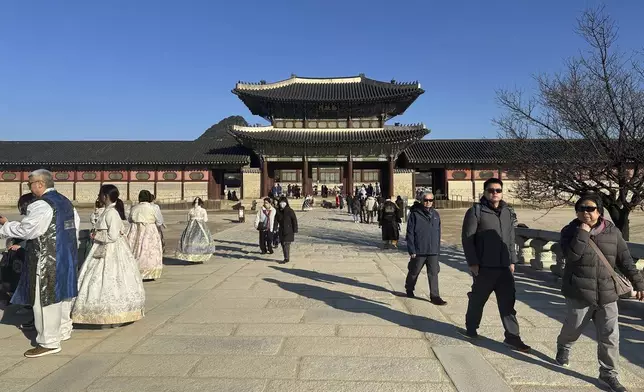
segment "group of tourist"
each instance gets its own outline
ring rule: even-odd
[[[626,391],[617,378],[617,363],[619,356],[618,298],[621,279],[616,271],[630,281],[639,300],[644,300],[644,279],[636,267],[620,231],[613,223],[605,219],[602,200],[596,193],[580,197],[575,204],[576,218],[561,230],[561,243],[566,259],[562,282],[562,292],[566,301],[566,317],[557,340],[556,362],[563,367],[569,366],[571,347],[592,320],[597,331],[599,370],[599,381],[613,391]],[[531,348],[522,341],[515,308],[516,292],[514,275],[517,258],[515,240],[516,214],[503,199],[503,181],[492,177],[484,183],[484,196],[465,213],[462,229],[463,250],[473,279],[472,289],[468,296],[468,304],[465,320],[466,328],[458,331],[468,339],[477,339],[484,307],[491,293],[495,293],[505,335],[504,344],[520,352],[530,352]],[[434,196],[426,191],[411,209],[407,225],[406,241],[410,259],[405,287],[407,296],[413,298],[416,282],[423,266],[427,266],[431,304],[447,305],[439,296],[438,282],[441,229],[440,215],[433,206]]]
[[[37,330],[36,347],[25,352],[26,357],[33,358],[61,352],[61,342],[70,339],[74,323],[94,325],[125,325],[144,318],[145,294],[143,282],[158,279],[162,272],[163,249],[162,230],[164,226],[162,214],[151,193],[145,189],[139,193],[139,203],[132,207],[127,215],[117,187],[106,183],[100,187],[94,211],[90,216],[91,230],[91,248],[83,260],[79,260],[78,248],[80,219],[70,200],[55,190],[52,173],[46,170],[37,170],[28,175],[30,192],[20,197],[18,205],[22,220],[10,222],[4,217],[0,217],[0,236],[8,237],[6,258],[9,268],[3,267],[1,278],[4,291],[11,294],[10,303],[24,306],[23,311],[33,311],[33,321],[21,324],[21,330]],[[207,215],[201,199],[197,198],[188,214],[188,223],[181,237],[177,257],[192,263],[201,263],[211,257],[214,252],[212,237],[207,225]]]
[[[278,200],[277,207],[274,206],[270,197],[264,198],[262,207],[257,212],[254,222],[254,226],[259,234],[259,245],[261,254],[274,254],[273,247],[279,244],[282,248],[284,258],[282,263],[288,263],[290,260],[290,249],[291,245],[294,241],[294,237],[298,230],[298,223],[296,215],[294,211],[290,206],[287,198],[283,196]]]

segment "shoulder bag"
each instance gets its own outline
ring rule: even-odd
[[[616,292],[619,297],[630,296],[633,290],[633,287],[629,280],[621,274],[617,273],[613,267],[599,248],[595,242],[591,239],[589,242],[589,246],[594,250],[598,257],[609,271],[614,282]]]

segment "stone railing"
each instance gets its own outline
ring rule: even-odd
[[[555,274],[559,276],[563,276],[563,268],[565,264],[565,258],[560,243],[560,233],[558,232],[516,227],[516,240],[519,264],[529,264],[534,268],[538,270],[549,269]],[[644,260],[644,244],[627,242],[629,249],[634,261]]]

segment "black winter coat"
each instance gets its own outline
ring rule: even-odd
[[[580,229],[580,223],[576,218],[561,230],[561,244],[566,260],[562,285],[562,292],[565,297],[577,299],[589,305],[603,305],[614,302],[618,299],[611,273],[604,265],[592,248],[588,244],[593,239],[599,248],[613,267],[619,269],[633,284],[635,290],[640,291],[644,290],[644,279],[634,264],[626,243],[620,231],[612,222],[606,221],[604,231],[594,236],[584,230]]]
[[[411,209],[407,225],[406,239],[408,252],[411,256],[413,254],[420,255],[436,255],[440,254],[441,224],[440,216],[437,210],[432,207],[428,212],[422,205],[416,205]]]
[[[393,202],[389,201],[384,204],[380,212],[379,217],[379,224],[382,230],[382,240],[387,241],[398,241],[400,233],[399,224],[401,223],[401,219],[398,216],[398,208]]]
[[[298,224],[295,212],[293,210],[288,204],[283,210],[278,210],[277,214],[275,218],[275,222],[277,225],[277,231],[281,242],[294,242],[294,234],[298,232]]]
[[[486,201],[482,198],[481,203],[476,204],[467,211],[464,218],[462,229],[462,246],[468,265],[478,265],[482,267],[495,268],[509,267],[511,263],[516,265],[517,255],[515,244],[515,232],[513,212],[503,200],[499,205],[499,210],[495,211],[487,205]]]

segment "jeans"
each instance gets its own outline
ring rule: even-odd
[[[283,252],[284,257],[284,261],[288,262],[290,259],[290,250],[291,242],[282,242],[281,244]]]

